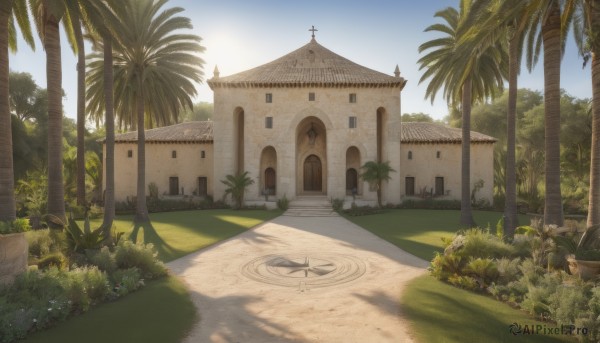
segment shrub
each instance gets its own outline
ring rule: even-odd
[[[433,276],[440,280],[445,281],[451,276],[456,274],[457,275],[461,274],[464,267],[464,259],[460,256],[452,254],[441,254],[437,252],[436,253],[428,268]]]
[[[463,257],[482,258],[495,258],[510,257],[514,255],[515,250],[511,245],[504,242],[496,236],[491,234],[487,231],[480,229],[470,229],[465,231],[463,238],[462,235],[458,235],[454,238],[461,241],[462,245],[455,248],[455,253]]]
[[[344,203],[344,199],[340,198],[331,198],[330,200],[333,210],[338,212],[342,210],[343,208]]]
[[[480,289],[480,285],[476,279],[470,276],[458,275],[455,274],[448,277],[448,282],[453,285],[460,288],[473,291],[478,290]]]
[[[588,306],[588,302],[591,296],[591,284],[579,281],[580,282],[564,283],[558,286],[555,293],[552,294],[549,298],[549,311],[552,319],[556,321],[559,324],[569,325],[574,323],[576,319],[580,316]]]
[[[66,269],[68,266],[68,261],[66,257],[60,252],[53,252],[55,253],[46,254],[35,263],[40,270],[45,270],[51,267],[55,267],[59,269]]]
[[[485,259],[479,258],[475,259],[471,259],[464,268],[464,272],[475,280],[479,286],[480,289],[484,289],[498,278],[499,273],[497,268],[495,262],[488,258]]]
[[[519,258],[512,259],[506,258],[501,258],[496,261],[496,265],[498,272],[498,282],[501,284],[506,285],[510,282],[518,280],[521,275],[521,271],[519,270],[520,260]]]
[[[140,243],[135,244],[129,240],[121,240],[115,249],[115,258],[118,268],[125,269],[135,267],[139,268],[143,276],[150,279],[166,275],[167,270],[164,264],[157,259],[157,255],[151,243],[146,244]]]
[[[26,232],[32,229],[28,219],[20,218],[22,219],[17,219],[11,222],[4,221],[0,221],[0,234],[6,234]]]
[[[280,210],[285,211],[289,208],[289,201],[286,196],[285,193],[282,198],[277,200],[277,206]]]
[[[378,207],[364,206],[357,206],[353,203],[350,209],[349,209],[342,211],[346,214],[350,216],[360,216],[378,214],[382,213],[385,211],[383,209]]]
[[[117,263],[115,258],[115,254],[110,252],[109,247],[105,246],[98,251],[90,251],[86,252],[87,259],[92,265],[96,266],[101,270],[106,272],[110,275],[117,270]]]
[[[136,267],[131,268],[118,270],[113,274],[112,279],[115,285],[114,290],[119,296],[123,296],[134,291],[138,289],[144,285],[141,275],[140,270]]]
[[[461,205],[459,200],[444,200],[428,199],[418,200],[410,199],[402,200],[402,204],[398,206],[399,208],[410,209],[428,209],[451,210],[460,210]]]
[[[39,230],[35,230],[24,233],[29,245],[29,255],[37,258],[41,258],[45,255],[62,251],[66,249],[66,238],[64,233],[56,230],[43,229]]]
[[[550,303],[550,298],[557,290],[562,283],[565,275],[568,275],[562,271],[561,273],[555,272],[550,273],[546,273],[542,276],[535,279],[531,278],[527,279],[528,285],[528,291],[525,295],[521,307],[533,315],[541,316],[546,319],[551,312]],[[527,277],[524,272],[524,277]]]
[[[78,267],[70,271],[68,276],[68,280],[70,283],[67,289],[67,294],[70,301],[72,302],[73,310],[76,311],[86,312],[90,306],[101,302],[106,298],[110,291],[107,275],[94,266],[90,267]]]

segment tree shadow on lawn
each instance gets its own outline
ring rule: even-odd
[[[182,254],[183,251],[175,248],[168,243],[159,235],[154,227],[151,222],[147,222],[142,224],[135,224],[129,236],[129,239],[136,243],[138,242],[138,236],[141,228],[143,234],[144,240],[143,242],[147,244],[152,243],[162,261],[164,256]]]
[[[418,323],[420,328],[426,326],[428,330],[442,332],[436,337],[445,337],[447,342],[472,342],[479,341],[483,338],[494,338],[493,342],[563,342],[568,341],[553,336],[539,335],[514,335],[510,333],[509,326],[518,319],[509,317],[503,318],[498,318],[503,309],[496,312],[484,312],[480,305],[468,299],[472,297],[481,297],[496,301],[483,295],[472,293],[467,297],[457,299],[448,295],[432,291],[421,289],[422,298],[427,300],[421,303],[400,304],[410,321]],[[549,327],[556,327],[555,323],[541,323],[529,318],[528,322],[517,323],[523,325],[535,325],[540,324]],[[439,304],[451,304],[441,309]],[[498,302],[497,306],[509,306]],[[427,333],[419,336],[428,337]]]

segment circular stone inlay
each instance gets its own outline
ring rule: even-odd
[[[366,270],[364,262],[355,257],[348,255],[329,253],[308,253],[304,254],[272,254],[256,258],[245,264],[242,268],[242,274],[253,280],[269,284],[290,287],[310,288],[327,287],[352,281],[362,276]]]

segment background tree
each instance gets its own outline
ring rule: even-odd
[[[197,121],[201,121],[212,120],[214,111],[214,106],[212,103],[204,102],[200,102],[193,105],[193,109],[186,108],[182,108],[182,112],[180,118],[180,122]]]
[[[383,162],[367,161],[361,168],[363,171],[360,176],[365,181],[375,185],[377,193],[378,206],[381,207],[383,206],[382,201],[382,190],[383,182],[389,181],[391,178],[390,173],[396,171],[389,165],[389,161]]]
[[[505,47],[500,44],[490,44],[474,51],[468,47],[462,46],[458,43],[463,39],[463,35],[469,32],[470,24],[467,19],[473,5],[480,5],[478,1],[460,0],[460,11],[450,7],[436,13],[435,17],[443,19],[445,23],[430,25],[425,31],[439,32],[442,36],[422,44],[419,48],[420,53],[428,52],[419,59],[420,70],[426,69],[419,82],[430,79],[425,96],[433,101],[438,91],[444,87],[443,95],[451,108],[460,108],[462,113],[462,147],[461,170],[461,213],[460,224],[470,227],[475,226],[472,214],[470,198],[471,193],[470,170],[470,124],[471,107],[474,101],[482,101],[496,95],[498,89],[502,88],[504,79],[507,73],[507,55]]]

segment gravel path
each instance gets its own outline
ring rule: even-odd
[[[186,282],[199,313],[199,320],[185,341],[197,343],[267,343],[292,342],[357,343],[414,342],[398,300],[405,284],[410,280],[424,273],[429,263],[409,254],[341,217],[298,217],[280,216],[240,235],[169,263],[169,268]]]

